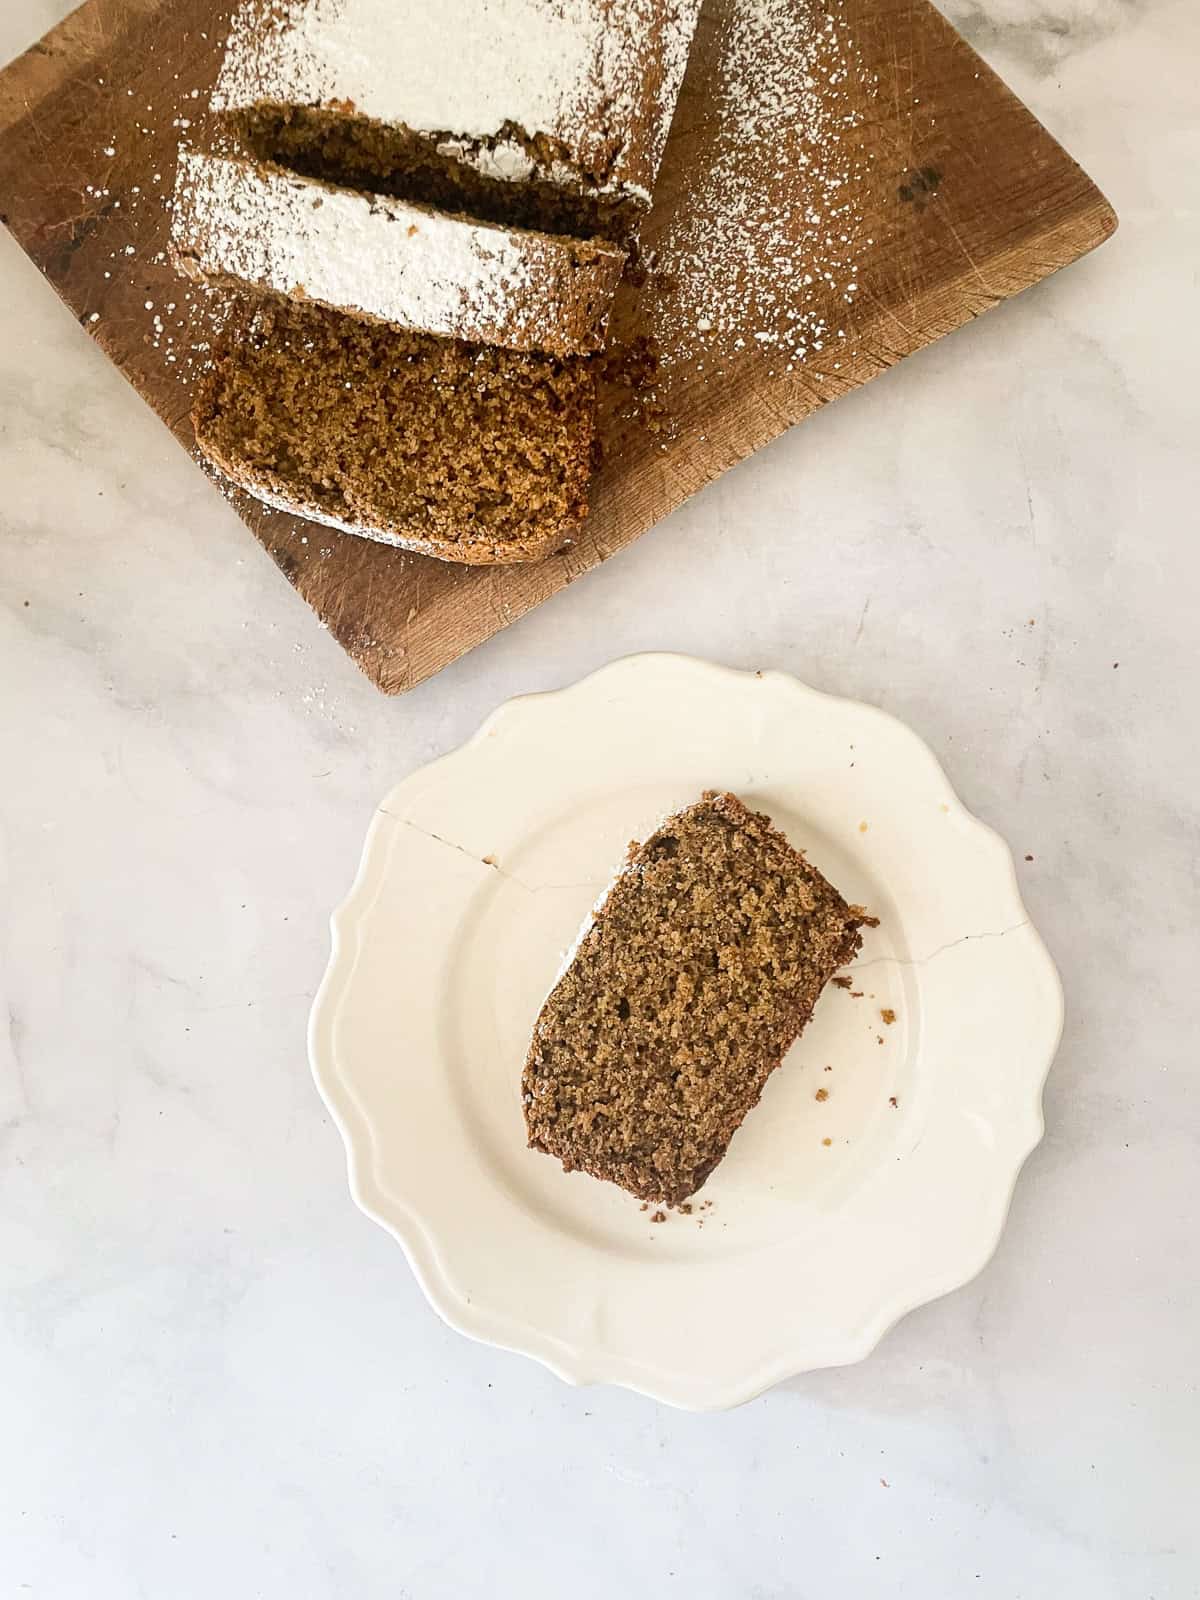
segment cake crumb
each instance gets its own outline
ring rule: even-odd
[[[829,1091],[823,1087],[816,1090],[815,1095],[815,1099],[820,1102],[826,1101],[829,1097]]]
[[[837,975],[831,980],[833,985],[847,991],[851,988],[852,980],[848,975]]]
[[[729,793],[713,792],[660,825],[644,844],[632,846],[625,865],[586,924],[536,1022],[523,1078],[525,1116],[531,1145],[574,1169],[617,1183],[658,1206],[688,1200],[712,1172],[790,1041],[799,1033],[823,984],[856,953],[859,942],[854,912],[769,822]],[[702,892],[706,911],[696,922],[675,912]],[[764,948],[794,976],[777,980]],[[754,928],[747,930],[744,910],[750,895],[756,903]],[[690,1089],[706,1079],[705,1098]]]
[[[821,1142],[823,1146],[828,1147],[832,1145],[832,1139],[828,1136],[823,1138]]]
[[[384,532],[393,543],[458,560],[541,557],[557,547],[586,511],[596,376],[589,365],[370,324],[307,301],[242,297],[193,393],[196,443],[239,487],[267,491],[266,498],[352,532]],[[397,415],[404,415],[409,448],[400,471],[391,448]],[[314,418],[338,415],[336,429],[314,422],[297,434],[295,419],[301,412]],[[356,483],[353,510],[335,484]],[[522,437],[524,454],[513,449],[514,434]]]
[[[889,1097],[889,1105],[894,1108],[898,1108],[898,1101],[897,1096],[893,1095]]]
[[[654,1212],[650,1218],[651,1222],[656,1224],[665,1222],[667,1219],[667,1214],[664,1210],[660,1209]]]
[[[896,1013],[894,1009],[886,1007],[881,1009],[880,1014],[885,1024],[890,1026],[896,1022]]]

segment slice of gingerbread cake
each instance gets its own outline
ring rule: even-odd
[[[735,1132],[759,1099],[767,1080],[806,1025],[825,985],[857,953],[867,912],[851,905],[763,814],[751,811],[733,794],[712,792],[661,825],[643,844],[631,846],[626,864],[597,908],[537,1019],[521,1085],[529,1144],[576,1169],[617,1184],[646,1201],[678,1203],[699,1189],[725,1154]]]
[[[540,559],[569,540],[586,509],[594,410],[594,372],[587,358],[528,353],[373,325],[300,300],[245,301],[226,329],[214,362],[194,388],[193,422],[200,450],[236,484],[277,509],[417,552],[476,566]]]

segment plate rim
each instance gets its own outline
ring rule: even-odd
[[[566,684],[511,697],[493,708],[468,738],[394,783],[373,810],[351,888],[330,915],[330,956],[312,1004],[307,1031],[308,1059],[317,1089],[344,1143],[351,1195],[358,1207],[399,1241],[411,1269],[431,1307],[451,1328],[476,1341],[531,1357],[573,1386],[610,1383],[689,1411],[715,1411],[735,1407],[804,1372],[857,1363],[869,1356],[891,1329],[910,1312],[972,1282],[992,1259],[1005,1229],[1020,1172],[1044,1135],[1043,1091],[1064,1031],[1065,1003],[1061,976],[1022,899],[1013,851],[998,831],[965,807],[934,752],[908,723],[873,703],[821,691],[785,671],[735,668],[678,652],[657,651],[623,655]],[[1021,919],[1015,924],[1027,937],[1028,959],[1040,965],[1052,1006],[1045,1042],[1022,1074],[1024,1104],[1013,1103],[1013,1123],[1026,1129],[1025,1138],[1012,1141],[1015,1154],[990,1227],[965,1267],[959,1263],[888,1297],[835,1357],[818,1361],[790,1359],[784,1350],[731,1377],[727,1373],[706,1382],[661,1383],[625,1370],[612,1352],[570,1343],[529,1325],[514,1333],[502,1315],[456,1290],[441,1260],[434,1233],[411,1197],[384,1196],[372,1170],[374,1143],[367,1114],[357,1102],[339,1067],[332,1033],[361,949],[363,918],[379,892],[386,872],[386,854],[379,847],[398,819],[392,803],[411,781],[463,758],[491,737],[499,721],[532,712],[610,676],[664,669],[743,682],[769,680],[803,698],[840,708],[902,734],[941,783],[949,810],[989,845],[996,865],[1006,865],[1005,889]]]

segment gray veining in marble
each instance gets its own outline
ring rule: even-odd
[[[234,517],[5,238],[0,238],[0,694],[5,750],[0,801],[0,1454],[0,1596],[41,1600],[357,1600],[686,1594],[694,1600],[853,1596],[1190,1600],[1200,1593],[1197,1209],[1197,686],[1200,172],[1200,11],[1188,0],[955,0],[948,10],[1113,198],[1123,228],[1104,250],[828,410],[710,488],[636,546],[402,701],[379,697],[323,633]],[[1064,971],[1070,1020],[1046,1098],[1047,1138],[1024,1171],[999,1254],[975,1283],[906,1319],[861,1367],[800,1379],[729,1416],[687,1417],[619,1392],[570,1391],[532,1364],[458,1339],[430,1313],[394,1245],[350,1205],[339,1140],[316,1100],[304,1061],[305,1012],[326,958],[326,912],[348,886],[371,807],[393,780],[462,739],[501,698],[566,682],[615,655],[651,647],[788,670],[822,688],[878,702],[917,727],[967,802],[1013,842],[1028,905]],[[8,0],[0,10],[0,59],[29,43],[67,8],[60,0]]]

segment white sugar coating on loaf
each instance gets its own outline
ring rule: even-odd
[[[233,19],[226,55],[212,101],[217,112],[277,102],[340,109],[426,134],[443,134],[442,153],[473,163],[492,176],[521,181],[534,174],[570,184],[576,167],[597,175],[596,190],[648,197],[659,167],[701,0],[375,0],[247,0]],[[500,137],[509,124],[530,136],[543,134],[560,143],[568,160],[539,165],[517,141]],[[481,151],[461,141],[498,140],[500,145]]]
[[[172,227],[172,245],[183,268],[205,279],[227,279],[284,295],[303,298],[392,325],[520,350],[540,349],[560,354],[597,349],[624,260],[624,252],[532,232],[473,222],[402,202],[343,190],[236,159],[185,151],[180,158]]]

